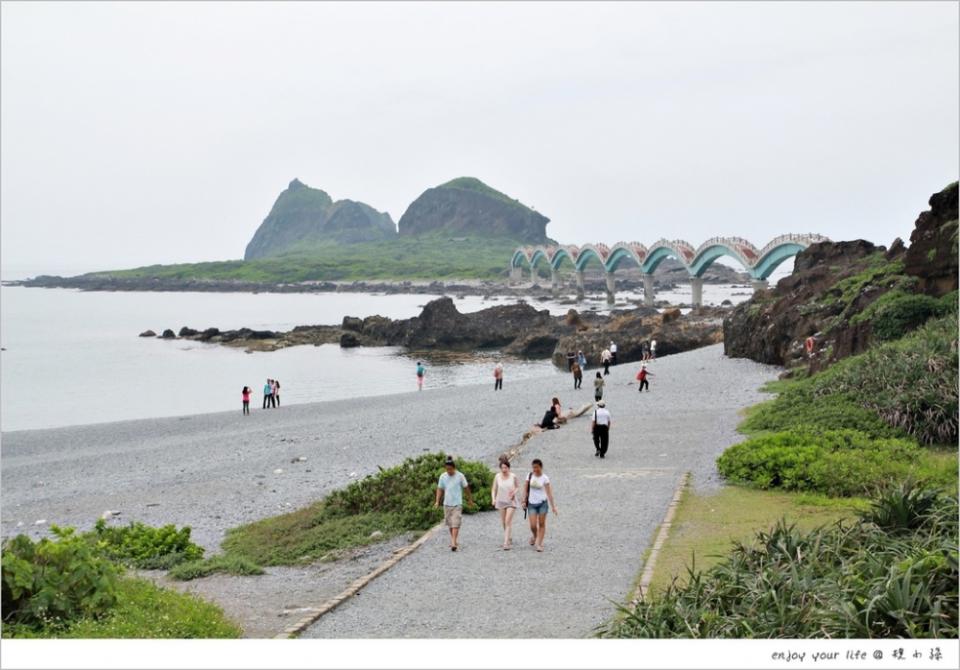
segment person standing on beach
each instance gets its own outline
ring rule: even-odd
[[[605,402],[601,400],[597,402],[597,407],[592,421],[591,430],[595,447],[595,457],[604,458],[608,449],[609,443],[609,433],[611,426],[611,415],[605,406]]]
[[[273,400],[276,407],[280,407],[280,395],[279,397],[280,389],[280,384],[278,380],[273,380]]]
[[[576,360],[576,353],[572,351],[568,351],[566,356],[568,363],[568,370],[571,371],[573,370],[573,366]]]
[[[549,478],[543,471],[543,465],[541,459],[533,459],[532,464],[532,472],[527,476],[525,485],[523,507],[527,512],[529,516],[531,534],[530,545],[535,547],[538,552],[542,552],[546,529],[546,520],[547,514],[552,506],[554,515],[558,515],[558,508],[554,500],[552,486]]]
[[[582,380],[582,369],[578,362],[575,361],[573,365],[572,370],[574,381],[574,390],[581,388]]]
[[[643,363],[636,377],[639,383],[638,391],[641,392],[645,388],[649,391],[649,387],[648,376],[654,376],[653,373],[648,372],[647,368],[646,363]]]
[[[600,360],[604,368],[603,376],[609,375],[609,369],[611,362],[611,353],[609,348],[605,348],[602,352],[600,356]]]
[[[587,365],[587,360],[585,355],[581,349],[577,354],[577,361],[581,368],[581,369],[585,369]]]
[[[242,390],[242,411],[243,415],[250,415],[249,403],[250,403],[251,390],[248,386],[244,386]]]
[[[609,346],[609,350],[611,355],[611,365],[618,365],[617,346],[615,342],[611,341]]]
[[[653,339],[650,344],[650,357],[653,361],[656,357],[656,352],[657,340]]]
[[[499,461],[499,474],[494,477],[491,492],[492,505],[499,511],[502,525],[504,532],[503,550],[510,550],[512,546],[512,523],[514,514],[519,504],[518,498],[519,488],[518,478],[510,471],[510,462],[506,456],[502,456]]]
[[[603,390],[605,383],[603,377],[599,371],[596,373],[596,377],[594,381],[595,395],[595,401],[600,401],[603,396]]]
[[[495,366],[494,371],[495,386],[495,390],[502,390],[503,380],[503,367],[502,363],[498,361]]]
[[[416,369],[416,373],[418,390],[422,391],[423,387],[424,380],[425,374],[425,368],[422,363],[418,361]]]
[[[467,480],[463,473],[457,471],[454,459],[448,456],[444,463],[446,472],[440,475],[435,495],[435,507],[439,507],[441,498],[443,495],[444,519],[450,533],[450,551],[458,551],[458,539],[462,518],[462,504],[463,490],[467,492],[469,505],[474,506],[472,494]]]
[[[262,409],[266,409],[270,406],[272,393],[272,380],[268,379],[267,380],[263,388],[263,400]]]

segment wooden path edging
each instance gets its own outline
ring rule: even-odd
[[[273,639],[287,639],[295,637],[322,617],[358,593],[361,589],[415,551],[429,540],[445,525],[443,521],[428,530],[412,543],[395,551],[393,555],[384,561],[371,572],[356,579],[343,591],[315,608],[305,608],[305,616],[276,635]],[[505,453],[509,459],[516,458],[529,440],[540,431],[530,430],[523,434],[521,441]],[[566,416],[567,420],[581,416],[593,407],[593,403],[589,403],[577,410],[569,412]]]
[[[659,530],[650,554],[644,566],[640,581],[630,605],[635,605],[646,598],[653,577],[656,564],[659,554],[669,535],[676,510],[681,501],[690,477],[690,473],[686,471],[681,478],[676,488],[672,499],[668,506],[664,519],[660,526]]]

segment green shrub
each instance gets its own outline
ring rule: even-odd
[[[757,436],[727,449],[717,460],[718,471],[731,481],[765,489],[778,488],[790,491],[809,491],[835,496],[854,496],[870,493],[897,480],[909,477],[922,477],[942,485],[951,475],[911,440],[888,438],[873,438],[859,431],[798,429]]]
[[[219,607],[205,601],[194,595],[161,588],[146,580],[140,579],[120,578],[116,591],[117,601],[115,606],[103,616],[95,617],[85,616],[64,626],[33,627],[20,624],[3,625],[3,638],[146,639],[188,639],[239,638],[243,631],[227,618]]]
[[[200,560],[205,550],[190,540],[191,530],[188,526],[178,530],[172,524],[161,527],[152,527],[139,522],[133,522],[126,526],[109,526],[101,519],[96,522],[93,532],[84,535],[94,541],[103,553],[112,560],[138,569],[167,569],[181,562]]]
[[[857,316],[851,319],[851,323],[869,320],[872,325],[873,336],[879,340],[886,341],[898,339],[920,326],[933,317],[948,314],[946,302],[922,294],[908,293],[901,291],[890,291],[882,296]]]
[[[300,510],[244,525],[229,531],[222,545],[226,554],[245,558],[259,565],[282,565],[301,564],[334,557],[344,550],[389,539],[406,532],[426,530],[443,519],[442,510],[433,507],[434,495],[445,457],[438,453],[408,459],[396,467],[381,470],[378,474],[367,477],[331,494],[325,499]],[[458,462],[458,468],[466,477],[474,494],[475,506],[465,505],[464,512],[471,513],[491,508],[489,490],[492,484],[493,472],[481,462]]]
[[[850,526],[842,522],[803,533],[783,520],[768,532],[760,532],[750,545],[735,543],[727,557],[706,572],[689,567],[686,583],[675,582],[656,598],[621,608],[623,616],[598,629],[598,636],[622,638],[956,638],[958,633],[958,513],[957,498],[909,487],[898,492],[912,497],[913,502],[893,503],[898,507],[914,509],[916,517],[907,529],[898,526],[892,529],[879,526],[866,516]]]
[[[176,580],[185,581],[220,573],[240,576],[259,575],[264,574],[264,570],[258,565],[246,558],[232,555],[217,555],[206,559],[186,562],[181,563],[169,571],[169,577]]]
[[[60,626],[83,617],[95,618],[104,614],[115,605],[118,569],[87,541],[74,533],[74,529],[51,526],[55,539],[42,539],[36,543],[24,535],[19,535],[4,543],[2,559],[2,609],[4,623],[20,624],[26,626]]]
[[[739,429],[748,434],[770,431],[778,431],[807,426],[819,429],[856,430],[877,437],[904,437],[906,433],[886,424],[877,413],[861,405],[852,397],[845,395],[815,396],[811,385],[802,381],[788,387],[775,399],[761,403],[749,409]]]

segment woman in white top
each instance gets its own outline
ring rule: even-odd
[[[499,512],[504,533],[503,550],[509,550],[512,546],[512,522],[515,511],[519,505],[518,499],[519,485],[518,478],[511,472],[509,460],[505,456],[500,458],[500,471],[494,478],[491,491],[492,504]]]
[[[543,472],[541,459],[533,459],[532,464],[532,471],[526,478],[523,507],[529,513],[531,536],[530,544],[535,547],[538,552],[542,552],[546,528],[546,520],[548,512],[552,506],[554,515],[558,515],[558,509],[553,497],[553,492],[549,477]]]

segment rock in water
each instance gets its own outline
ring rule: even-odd
[[[165,329],[160,337],[163,339],[175,339],[176,335],[172,329]]]
[[[479,236],[514,239],[521,242],[538,243],[547,242],[546,227],[549,219],[518,201],[488,186],[479,180],[471,177],[461,177],[427,190],[411,203],[399,221],[399,235],[404,236],[415,236],[440,233],[454,235]]]
[[[138,337],[156,337],[156,333],[151,330],[147,330],[140,333]]]
[[[273,256],[292,250],[305,251],[312,245],[374,241],[396,238],[396,227],[389,214],[379,212],[365,203],[348,200],[333,201],[331,197],[322,190],[309,187],[295,178],[281,194],[247,246],[244,258],[248,260]]]

